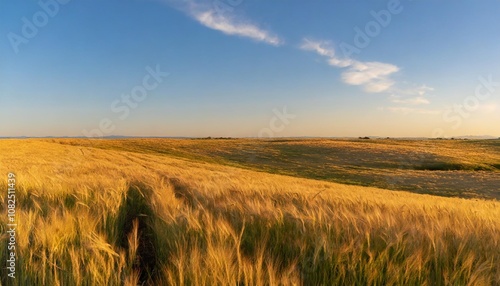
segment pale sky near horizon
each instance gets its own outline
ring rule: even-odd
[[[500,135],[500,1],[483,1],[319,1],[312,3],[301,1],[227,0],[87,0],[42,0],[38,1],[0,1],[0,99],[0,136],[81,136],[86,135],[255,137],[260,136],[355,136],[448,137],[464,135]]]

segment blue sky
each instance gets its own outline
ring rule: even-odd
[[[0,12],[0,102],[3,108],[0,118],[0,136],[79,136],[88,135],[185,136],[410,136],[441,137],[463,135],[500,135],[500,32],[500,1],[319,1],[209,0],[116,0],[108,1],[86,0],[43,0],[37,1],[0,1]]]

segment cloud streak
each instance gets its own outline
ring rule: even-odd
[[[442,110],[422,109],[422,108],[402,107],[396,107],[392,106],[390,107],[386,107],[385,110],[387,110],[391,112],[397,113],[405,115],[412,114],[417,114],[434,115],[438,115],[442,113]],[[385,108],[381,109],[384,110],[384,109]]]
[[[400,89],[394,88],[391,90],[392,94],[390,96],[391,101],[394,103],[413,105],[430,104],[430,101],[425,97],[426,93],[434,90],[434,88],[425,85],[420,86],[412,88]]]
[[[435,89],[425,85],[409,88],[397,88],[396,81],[390,78],[400,70],[397,66],[392,64],[373,61],[374,62],[365,62],[337,56],[331,43],[326,41],[318,41],[305,38],[300,46],[302,50],[314,52],[321,56],[327,58],[326,62],[331,66],[344,69],[340,77],[345,84],[360,86],[368,93],[380,93],[384,92],[390,94],[390,99],[393,103],[409,105],[413,105],[430,104],[429,100],[425,97],[426,93]],[[388,108],[388,110],[400,113],[418,113],[425,114],[424,110],[408,108],[397,108]],[[435,114],[433,110],[430,114]]]
[[[430,104],[430,102],[427,98],[423,97],[404,98],[400,98],[399,96],[391,96],[391,101],[394,103],[399,103],[404,104],[413,105]]]
[[[365,92],[376,93],[384,92],[388,90],[396,83],[389,77],[400,70],[397,66],[390,64],[378,62],[362,62],[356,61],[351,65],[347,71],[343,72],[342,79],[345,83],[352,85],[363,85]]]
[[[320,41],[316,41],[308,39],[304,39],[300,48],[307,51],[311,51],[328,58],[327,63],[332,66],[346,69],[341,76],[344,83],[351,85],[361,85],[366,92],[375,93],[383,92],[388,90],[396,83],[389,77],[393,74],[399,71],[398,67],[394,65],[380,62],[364,62],[350,59],[346,59],[336,56],[335,51],[329,42]]]
[[[284,41],[274,34],[257,26],[257,25],[241,18],[237,18],[215,7],[192,0],[185,1],[173,1],[179,9],[204,26],[211,29],[219,31],[227,35],[236,36],[247,38],[274,46],[278,46],[282,45]]]

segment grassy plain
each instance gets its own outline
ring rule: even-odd
[[[499,187],[500,141],[488,141],[305,140],[176,140],[154,139],[100,140],[66,139],[0,140],[0,184],[1,214],[6,213],[7,173],[16,173],[18,263],[15,284],[20,285],[381,285],[500,285],[500,216]],[[395,189],[457,197],[445,197],[381,189],[385,187]],[[6,247],[7,235],[2,230],[1,249]],[[1,268],[2,283],[7,285],[6,268]],[[6,229],[6,215],[0,218],[2,229]],[[0,260],[5,261],[6,251],[1,251]]]
[[[395,190],[400,190],[444,196],[471,198],[500,199],[500,140],[402,140],[386,139],[364,140],[310,139],[253,140],[247,139],[201,139],[185,140],[163,139],[127,139],[123,140],[53,140],[52,142],[105,149],[166,156],[225,165],[278,174],[354,185],[369,186]]]

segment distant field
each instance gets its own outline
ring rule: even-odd
[[[500,285],[500,202],[492,198],[498,198],[499,160],[499,141],[464,141],[326,140],[185,140],[135,139],[119,140],[32,139],[28,140],[0,140],[0,212],[6,215],[7,174],[14,171],[16,180],[17,258],[16,285]],[[408,189],[417,192],[488,199],[451,198],[387,190],[363,185]],[[9,235],[2,231],[0,247],[5,250]],[[7,229],[7,215],[0,216],[2,230]],[[7,285],[6,268],[0,269],[3,285]],[[0,251],[0,260],[6,261],[6,251]]]
[[[169,139],[81,140],[59,140],[55,139],[48,142],[99,148],[177,157],[274,173],[355,185],[372,186],[388,189],[401,190],[444,196],[454,196],[468,198],[500,199],[500,140],[395,140],[385,139],[363,140],[333,140],[316,139],[300,140],[284,139],[280,140],[216,139],[177,140]]]

